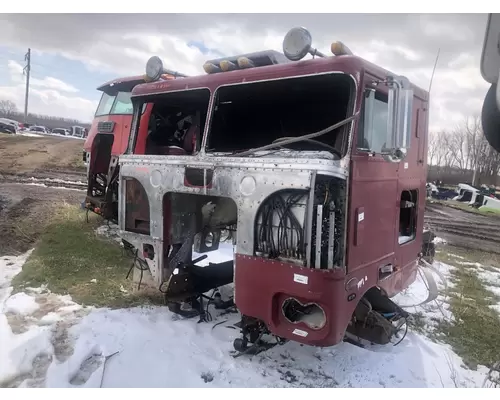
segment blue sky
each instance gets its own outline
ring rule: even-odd
[[[59,54],[32,50],[31,57],[31,83],[30,88],[35,90],[40,88],[40,82],[48,77],[57,79],[79,90],[65,94],[72,98],[83,98],[96,104],[100,100],[101,93],[95,89],[102,84],[124,74],[114,73],[108,69],[88,67],[83,61],[70,59]],[[25,65],[24,57],[27,50],[3,45],[0,49],[0,98],[2,98],[1,88],[16,86],[16,95],[13,99],[20,111],[24,106],[24,99],[21,95],[21,91],[19,79],[24,79],[22,73],[12,70],[8,63],[17,62],[21,67]],[[202,40],[187,41],[187,46],[196,50],[208,57],[212,56],[222,57],[223,53],[213,48],[207,47]],[[44,108],[37,105],[36,98],[33,102],[34,93],[30,98],[30,111],[44,114]],[[93,118],[88,109],[81,113],[76,113],[67,116],[86,120]],[[144,71],[138,70],[134,74],[140,74]]]

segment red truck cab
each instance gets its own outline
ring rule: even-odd
[[[111,153],[112,155],[116,156],[124,153],[126,149],[130,132],[130,127],[132,120],[133,109],[131,99],[131,93],[133,88],[137,85],[145,82],[144,76],[132,76],[113,80],[105,83],[96,89],[103,92],[98,106],[87,138],[84,145],[85,160],[87,163],[95,137],[99,132],[113,134],[114,138]]]
[[[432,247],[424,232],[425,188],[427,171],[428,93],[402,77],[354,55],[340,42],[331,43],[332,56],[326,56],[311,47],[310,34],[303,28],[293,28],[285,38],[282,53],[268,50],[207,61],[203,67],[207,74],[169,82],[153,82],[133,88],[134,117],[130,145],[119,161],[119,226],[121,239],[138,253],[152,287],[160,288],[170,309],[180,315],[204,317],[203,293],[234,282],[234,303],[241,314],[242,337],[235,340],[234,349],[247,354],[249,342],[255,350],[268,347],[260,338],[270,334],[280,343],[289,340],[317,346],[332,346],[345,339],[359,345],[392,343],[404,329],[408,313],[389,299],[414,282],[422,256],[432,256]],[[235,231],[234,260],[198,268],[193,255],[217,250],[221,228]],[[141,116],[142,108],[153,103],[151,119],[147,121]],[[146,123],[151,145],[145,147],[143,134]],[[148,64],[160,72],[163,66],[152,58]],[[187,314],[181,303],[190,303],[192,313]],[[190,118],[190,124],[180,124],[180,118]],[[308,54],[315,56],[307,61],[302,59]]]
[[[131,99],[132,90],[138,85],[148,82],[147,76],[130,76],[116,79],[108,82],[97,88],[102,95],[84,145],[83,154],[83,160],[87,167],[88,186],[86,199],[83,207],[117,223],[118,198],[117,189],[118,167],[118,157],[126,152],[130,136],[133,114],[133,107]],[[148,121],[151,115],[152,104],[145,104],[141,110],[141,119]],[[174,71],[167,71],[161,75],[161,80],[169,80],[185,76]],[[140,136],[145,138],[147,134],[147,123],[142,123],[143,127]]]

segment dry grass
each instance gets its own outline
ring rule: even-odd
[[[477,267],[472,265],[464,265],[460,262],[482,263],[500,267],[500,256],[491,254],[464,250],[446,245],[436,256],[436,259],[456,267],[452,272],[451,280],[455,284],[448,292],[448,300],[454,319],[447,321],[440,321],[437,331],[443,335],[439,336],[452,346],[455,352],[463,358],[465,364],[471,368],[475,368],[478,364],[489,366],[500,360],[500,316],[489,306],[500,303],[500,298],[487,289],[486,285],[482,282],[476,272]],[[460,255],[463,259],[455,257],[449,254]]]
[[[13,285],[16,291],[20,291],[27,287],[37,287],[45,284],[52,292],[60,294],[70,294],[75,301],[84,305],[117,308],[137,305],[146,303],[157,302],[157,298],[152,299],[142,294],[134,292],[131,280],[125,279],[132,262],[123,252],[121,247],[115,241],[97,236],[94,229],[102,223],[100,218],[96,216],[91,216],[89,224],[85,222],[85,213],[75,206],[65,205],[56,213],[53,221],[41,236],[33,253],[25,264],[21,273],[14,278]]]

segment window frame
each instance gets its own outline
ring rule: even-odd
[[[357,153],[365,154],[368,153],[374,155],[381,156],[381,149],[375,149],[363,147],[360,146],[360,139],[365,139],[366,137],[365,133],[367,129],[366,118],[365,120],[366,115],[367,105],[372,107],[372,114],[374,108],[375,102],[368,102],[370,94],[374,93],[374,100],[379,102],[385,104],[387,112],[386,125],[387,127],[389,122],[388,117],[389,113],[388,94],[384,91],[370,87],[366,87],[363,91],[363,98],[361,103],[360,118],[357,126],[356,143],[356,149]],[[369,138],[372,139],[373,135],[373,117],[372,120],[368,127],[371,131]],[[385,134],[387,139],[387,128]]]

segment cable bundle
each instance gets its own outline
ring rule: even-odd
[[[305,197],[304,193],[294,191],[292,192],[282,192],[274,195],[267,200],[262,206],[258,213],[257,220],[261,223],[256,228],[257,251],[267,254],[269,258],[288,257],[295,257],[300,259],[304,257],[304,234],[302,225],[292,211],[292,208],[298,205],[299,201]],[[278,226],[273,224],[277,216]],[[286,200],[285,199],[286,194],[290,194]]]

